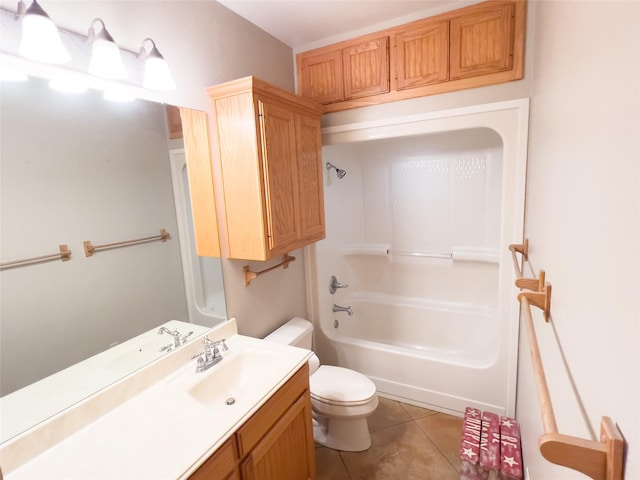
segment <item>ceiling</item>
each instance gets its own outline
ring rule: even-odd
[[[222,4],[236,13],[296,50],[312,48],[362,34],[379,30],[477,2],[470,0],[217,0]]]

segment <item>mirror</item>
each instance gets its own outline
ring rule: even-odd
[[[171,335],[157,336],[158,327],[170,321],[192,322],[209,328],[226,319],[220,259],[195,256],[182,140],[169,140],[165,105],[139,100],[123,103],[105,101],[101,93],[93,90],[77,95],[65,94],[49,89],[47,80],[32,78],[22,83],[0,84],[1,137],[0,190],[0,263],[56,253],[63,243],[72,251],[69,261],[57,259],[0,269],[0,394],[4,399],[43,379],[126,343],[131,348],[131,338],[149,332],[162,347],[172,344]],[[74,382],[78,385],[91,383],[91,390],[76,397],[65,392],[68,401],[23,426],[28,428],[113,382],[113,377],[100,384],[100,373],[96,368]],[[170,238],[96,250],[90,257],[85,254],[85,241],[97,246],[160,235],[163,228]],[[147,359],[122,370],[119,379],[151,360]],[[1,443],[22,430],[15,430],[0,437]],[[1,415],[6,419],[13,415],[3,405]],[[46,403],[48,398],[39,398],[37,402]]]

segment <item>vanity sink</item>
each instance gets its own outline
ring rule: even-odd
[[[235,354],[229,355],[207,372],[195,374],[199,380],[188,391],[189,395],[200,403],[208,407],[229,406],[254,400],[256,396],[263,394],[263,387],[273,383],[273,377],[280,375],[282,360],[272,352],[250,348]]]

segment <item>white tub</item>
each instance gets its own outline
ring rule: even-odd
[[[393,296],[368,292],[361,292],[344,298],[353,311],[354,315],[335,314],[331,329],[323,325],[317,342],[325,344],[318,349],[323,352],[332,351],[328,361],[364,373],[374,381],[381,395],[448,413],[461,413],[467,405],[506,414],[503,398],[505,394],[503,366],[499,364],[498,325],[498,311],[481,306]]]
[[[353,316],[342,316],[334,325],[334,331],[328,335],[334,340],[350,345],[366,343],[370,348],[384,349],[402,354],[463,367],[478,368],[485,368],[496,362],[498,352],[491,345],[496,336],[497,324],[497,312],[493,309],[485,306],[432,300],[421,298],[403,297],[371,292],[362,292],[347,296],[346,300],[354,312]]]

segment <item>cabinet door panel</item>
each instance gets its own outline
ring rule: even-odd
[[[274,104],[259,101],[259,107],[261,118],[261,139],[263,160],[264,182],[267,206],[266,210],[267,214],[268,245],[273,256],[285,252],[288,246],[295,243],[298,237],[299,227],[299,220],[296,215],[298,194],[295,140],[295,116],[292,111]]]
[[[349,47],[343,49],[343,64],[345,83],[345,99],[355,98],[389,92],[389,71],[388,48],[389,38],[386,36]]]
[[[312,55],[306,55],[302,54],[297,56],[298,71],[299,91],[300,95],[324,104],[344,100],[342,53],[340,49],[330,51]]]
[[[445,20],[436,22],[431,21],[422,23],[409,30],[398,33],[394,36],[392,66],[392,89],[400,90],[447,81],[449,64],[449,22]]]
[[[307,480],[315,478],[315,454],[312,436],[311,421],[311,410],[309,394],[305,392],[290,408],[287,412],[273,427],[265,437],[261,440],[242,464],[242,479],[247,480]]]
[[[513,62],[514,5],[511,1],[507,3],[498,3],[482,4],[478,6],[475,12],[467,10],[464,15],[453,17],[450,24],[451,33],[450,50],[450,79],[461,79],[511,69]]]
[[[202,465],[189,478],[189,480],[240,480],[239,468],[236,458],[237,458],[233,436],[221,447]]]
[[[297,136],[296,143],[298,163],[299,205],[300,230],[302,238],[315,241],[325,238],[323,191],[323,183],[321,155],[322,144],[320,119],[297,114]]]

